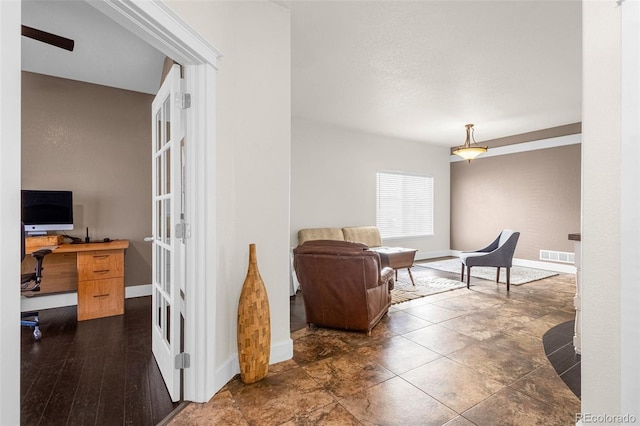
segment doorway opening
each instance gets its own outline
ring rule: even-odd
[[[187,90],[194,94],[193,107],[187,117],[190,129],[187,137],[193,148],[187,151],[188,160],[193,166],[188,179],[195,184],[187,188],[190,214],[187,218],[192,228],[199,231],[186,244],[186,251],[195,254],[189,261],[185,290],[185,305],[190,307],[185,317],[184,350],[192,355],[195,362],[185,371],[184,380],[185,385],[184,399],[194,401],[206,401],[211,396],[206,393],[211,387],[208,383],[212,379],[205,374],[206,366],[202,360],[211,359],[207,354],[212,353],[214,346],[213,336],[206,338],[206,329],[213,329],[211,310],[214,305],[214,289],[205,289],[205,265],[209,276],[215,267],[202,260],[215,246],[215,235],[211,238],[214,224],[206,220],[204,213],[208,198],[215,195],[212,168],[215,163],[213,147],[215,142],[214,135],[215,71],[217,58],[221,55],[187,26],[164,5],[148,2],[134,4],[108,0],[101,2],[88,2],[94,7],[168,56],[183,64],[188,84]],[[204,314],[207,305],[208,315]]]

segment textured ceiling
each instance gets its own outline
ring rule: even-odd
[[[461,145],[464,141],[466,123],[475,123],[475,137],[479,141],[519,134],[581,121],[581,4],[579,0],[551,1],[317,1],[276,1],[291,10],[292,78],[292,115],[362,131],[447,146]],[[72,38],[76,41],[76,51],[68,52],[23,37],[23,69],[36,72],[154,94],[159,84],[163,55],[120,27],[83,1],[23,0],[23,24]]]
[[[581,121],[581,5],[579,1],[378,1],[330,2],[296,1],[287,3],[292,12],[292,112],[296,116],[369,132],[448,146],[461,145],[464,141],[466,123],[474,123],[476,140],[488,140]]]

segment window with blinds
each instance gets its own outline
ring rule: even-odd
[[[401,173],[379,172],[377,176],[377,226],[383,238],[393,238],[426,236],[433,235],[433,177],[429,176]]]

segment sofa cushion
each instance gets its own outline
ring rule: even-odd
[[[362,243],[370,247],[377,247],[382,246],[381,236],[377,227],[375,226],[362,226],[358,227],[349,227],[341,228],[344,236],[344,240],[353,242],[357,242]]]
[[[308,229],[302,229],[298,231],[298,244],[301,245],[307,241],[316,240],[331,240],[344,241],[345,239],[341,228],[310,228]]]
[[[310,240],[294,249],[294,254],[322,254],[345,255],[364,255],[363,251],[368,251],[368,247],[364,244],[351,242],[332,240]]]

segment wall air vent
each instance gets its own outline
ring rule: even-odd
[[[540,250],[540,260],[566,263],[575,264],[575,253],[555,251],[549,250]]]

